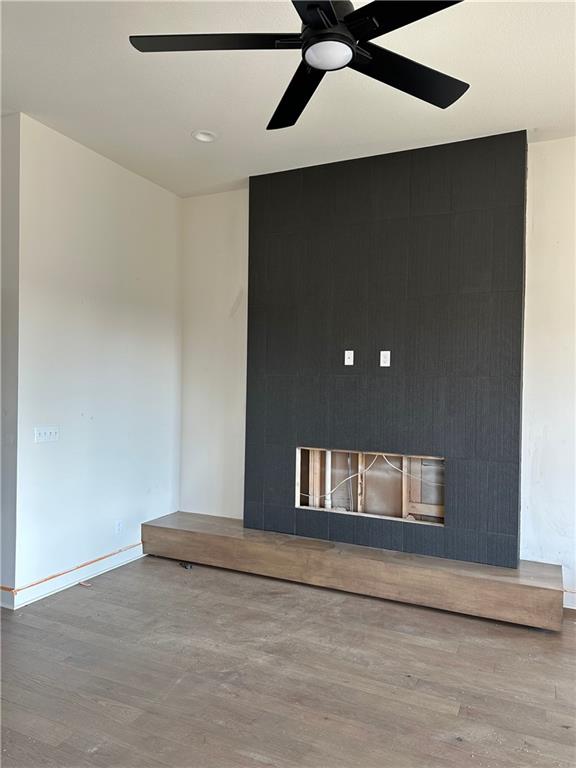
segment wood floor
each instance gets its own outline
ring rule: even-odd
[[[5,768],[90,767],[277,768],[572,768],[575,764],[576,622],[566,617],[562,634],[536,630],[200,566],[185,571],[177,562],[147,557],[13,613],[3,612],[2,764]]]

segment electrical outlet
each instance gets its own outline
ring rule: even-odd
[[[354,351],[352,350],[347,350],[345,351],[344,360],[344,365],[347,366],[353,366],[354,364]]]
[[[117,520],[114,525],[115,533],[116,535],[120,535],[123,531],[123,521],[121,520]]]
[[[380,351],[380,367],[390,367],[391,362],[390,361],[390,351]]]
[[[34,442],[37,443],[51,442],[59,440],[59,428],[52,426],[47,426],[43,427],[34,427]]]

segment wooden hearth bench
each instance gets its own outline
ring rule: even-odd
[[[189,513],[177,512],[142,524],[143,553],[174,559],[381,598],[551,630],[560,630],[563,611],[563,591],[561,566],[520,560],[518,570],[390,551],[349,544],[317,540],[285,534],[244,529],[241,520]]]

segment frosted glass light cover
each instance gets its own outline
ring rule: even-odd
[[[342,42],[333,40],[326,40],[315,43],[306,49],[304,57],[307,63],[314,68],[327,71],[340,69],[345,66],[351,61],[353,53],[351,47]]]

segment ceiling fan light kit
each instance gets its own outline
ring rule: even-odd
[[[267,128],[271,130],[287,127],[295,124],[327,71],[334,71],[347,67],[444,110],[463,95],[469,87],[467,83],[432,69],[371,43],[372,39],[462,2],[458,0],[431,2],[408,0],[376,0],[356,10],[348,0],[337,0],[302,2],[293,0],[293,5],[302,22],[301,34],[271,33],[147,35],[131,36],[130,43],[140,52],[160,52],[183,51],[301,49],[302,60],[287,88]]]
[[[304,51],[304,60],[312,67],[319,70],[328,71],[332,71],[344,68],[349,64],[354,55],[352,47],[346,42],[334,39],[329,39],[311,43]]]

